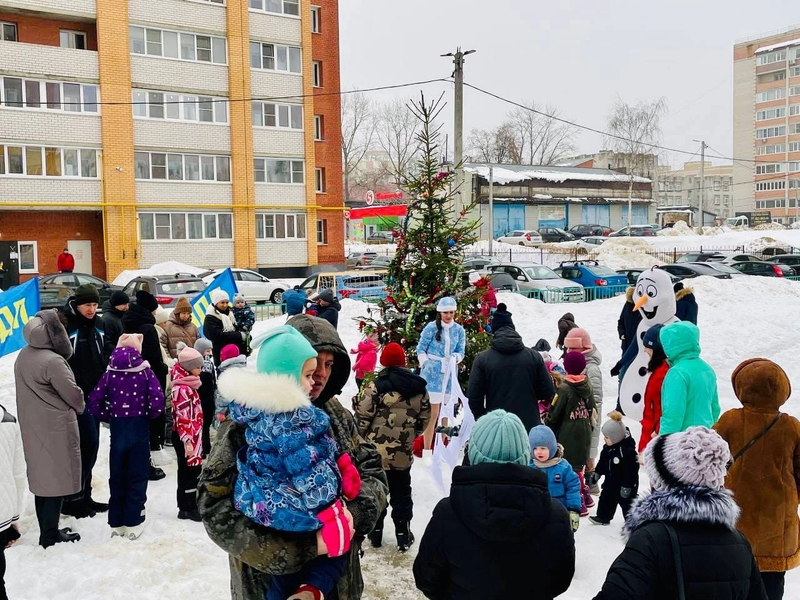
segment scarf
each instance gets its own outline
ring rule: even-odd
[[[208,309],[207,314],[218,318],[222,323],[224,332],[236,332],[235,323],[235,319],[229,307],[226,312],[221,312],[216,306],[212,305]]]
[[[173,378],[172,383],[173,387],[184,385],[189,387],[194,390],[198,390],[201,385],[201,381],[199,376],[191,375],[186,375],[188,376]]]

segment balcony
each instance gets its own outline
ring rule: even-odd
[[[250,11],[249,15],[250,29],[250,39],[278,43],[284,43],[289,45],[300,46],[302,41],[301,19]]]
[[[64,113],[43,109],[32,110],[1,107],[0,112],[0,129],[3,133],[3,138],[9,141],[34,142],[60,146],[83,145],[97,147],[101,146],[101,128],[99,114],[93,113]]]
[[[63,79],[91,82],[95,82],[99,79],[98,56],[96,52],[85,50],[80,50],[17,42],[0,41],[0,55],[2,59],[0,66],[0,73],[33,76],[41,76],[46,78]]]
[[[267,128],[253,127],[253,145],[254,153],[258,154],[278,157],[282,156],[297,157],[302,157],[305,153],[305,135],[303,131],[297,131],[282,129],[273,129]]]
[[[204,32],[224,35],[226,31],[226,9],[224,5],[195,2],[187,2],[183,0],[129,0],[129,19],[131,23],[148,25],[174,30]]]
[[[39,12],[56,17],[65,17],[96,18],[96,0],[70,0],[66,2],[63,0],[3,0],[2,6],[3,10],[16,9],[23,10],[27,13],[34,12]]]
[[[297,74],[289,74],[274,72],[265,70],[251,69],[251,80],[252,96],[255,98],[269,98],[273,97],[286,98],[292,96],[302,97],[303,91],[303,80],[301,75]]]
[[[185,151],[189,150],[205,153],[230,154],[230,131],[227,125],[221,124],[211,124],[170,120],[142,119],[136,118],[134,122],[134,140],[137,148],[170,149]]]
[[[184,61],[139,55],[131,55],[131,70],[134,87],[165,89],[199,93],[203,92],[218,96],[228,96],[228,75],[227,66],[223,65],[201,62]]]

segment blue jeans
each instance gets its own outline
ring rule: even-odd
[[[141,524],[145,519],[144,515],[150,463],[150,421],[146,416],[140,417],[125,417],[111,418],[109,422],[111,434],[110,463],[110,475],[109,482],[110,494],[108,520],[110,527],[132,527]]]

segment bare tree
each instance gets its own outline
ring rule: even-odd
[[[373,142],[375,131],[372,101],[362,92],[341,94],[341,111],[343,171],[345,199],[350,199],[351,187],[355,172],[368,151]]]
[[[519,153],[513,131],[510,124],[506,123],[493,130],[487,130],[473,129],[468,140],[469,159],[479,162],[499,164],[519,164]]]
[[[630,105],[618,98],[613,107],[609,116],[608,125],[607,147],[621,154],[629,180],[628,201],[628,232],[629,236],[632,217],[632,200],[634,177],[649,171],[649,166],[653,163],[661,133],[660,128],[660,121],[667,111],[667,106],[664,98],[649,102],[641,101],[635,105]]]
[[[525,108],[519,107],[514,109],[509,113],[507,122],[513,130],[515,151],[520,164],[541,165],[550,165],[574,150],[573,140],[577,130],[574,126],[558,121],[551,117],[559,117],[559,111],[553,106],[547,105],[542,111],[533,100],[525,103]]]
[[[382,150],[388,155],[387,169],[394,183],[398,185],[407,177],[412,166],[417,150],[415,139],[418,132],[419,122],[401,99],[395,99],[380,106],[376,111],[376,135],[377,141]]]

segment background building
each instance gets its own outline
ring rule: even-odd
[[[800,28],[793,28],[771,34],[741,41],[734,46],[734,134],[733,199],[733,211],[769,210],[774,221],[789,223],[796,221],[800,215],[797,193],[800,187]]]
[[[658,213],[689,211],[695,214],[692,225],[698,224],[701,190],[701,161],[686,162],[680,170],[661,166],[658,177]],[[717,219],[723,220],[734,215],[732,201],[733,189],[732,185],[733,165],[714,165],[709,161],[705,161],[703,194],[704,198],[703,207],[705,224],[710,225]]]
[[[208,267],[234,266],[303,271],[311,264],[343,261],[338,24],[338,0],[257,0],[69,0],[0,0],[0,261],[24,278],[53,271],[57,254],[67,242],[78,260],[76,269],[110,279],[121,271],[171,259]]]

